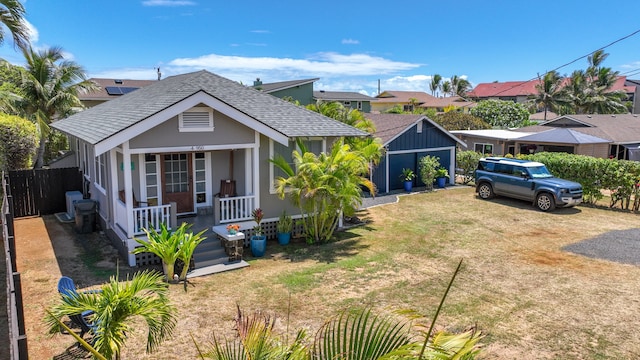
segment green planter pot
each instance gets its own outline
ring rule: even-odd
[[[250,246],[252,254],[255,257],[261,257],[265,255],[266,249],[266,235],[255,235],[251,237],[250,242]]]
[[[278,233],[278,243],[281,245],[285,245],[289,244],[291,236],[291,233]]]

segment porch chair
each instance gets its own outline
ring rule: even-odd
[[[91,310],[87,310],[79,314],[69,315],[70,320],[74,326],[80,328],[81,331],[79,335],[82,339],[86,333],[95,334],[96,328],[95,324],[89,321],[88,317],[95,313]],[[78,293],[74,282],[70,277],[62,276],[58,283],[58,290],[61,295],[65,296],[74,296]],[[98,293],[102,290],[90,290],[89,291],[85,291],[82,293]]]
[[[136,199],[135,192],[132,192],[133,198],[133,206],[134,208],[138,208],[142,206],[148,206],[147,202],[140,201]],[[125,190],[119,190],[118,195],[119,195],[119,199],[121,202],[126,204],[126,195]]]

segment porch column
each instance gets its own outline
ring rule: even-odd
[[[255,141],[254,146],[252,149],[253,171],[252,172],[252,182],[254,199],[254,208],[260,208],[260,176],[259,166],[260,160],[259,156],[260,140],[260,135],[256,130],[255,135]]]
[[[110,225],[115,226],[117,221],[117,207],[116,202],[118,198],[118,180],[117,173],[118,169],[117,160],[117,153],[115,148],[109,151],[109,169],[110,180],[109,178],[111,192],[109,197],[110,209],[111,213],[109,217]]]
[[[134,230],[133,213],[133,187],[132,183],[131,160],[131,154],[129,146],[129,141],[127,141],[122,144],[123,160],[124,184],[124,189],[126,202],[127,228],[127,234],[128,238],[132,238]]]

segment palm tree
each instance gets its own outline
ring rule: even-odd
[[[26,62],[26,72],[20,85],[22,97],[20,103],[23,112],[23,116],[35,122],[39,128],[40,142],[34,168],[43,167],[46,142],[49,134],[49,124],[59,118],[68,116],[83,106],[78,97],[79,92],[94,91],[98,85],[86,79],[84,68],[72,61],[64,60],[62,48],[54,47],[36,52],[31,46],[22,49]]]
[[[442,76],[438,74],[434,74],[431,79],[429,86],[433,96],[437,96],[437,91],[441,89]]]
[[[361,175],[368,172],[369,161],[361,152],[352,150],[349,145],[344,143],[344,138],[335,142],[329,154],[323,153],[316,155],[306,150],[302,141],[298,140],[300,151],[294,150],[293,155],[294,168],[281,156],[277,156],[269,161],[282,170],[287,177],[278,177],[276,187],[276,192],[281,199],[289,197],[293,204],[301,210],[303,230],[309,243],[322,243],[330,240],[337,226],[340,213],[350,216],[362,203],[362,187],[366,187],[372,194],[376,191],[372,182]]]
[[[458,78],[454,85],[452,90],[454,91],[455,95],[459,96],[464,98],[469,90],[471,89],[471,83],[466,79],[462,78]]]
[[[28,27],[24,19],[25,10],[22,4],[17,0],[0,0],[0,22],[5,26],[0,28],[0,45],[5,41],[5,34],[4,32],[5,28],[11,33],[15,47],[24,48],[29,44],[29,34]]]
[[[623,91],[610,91],[617,79],[618,72],[614,72],[609,68],[601,66],[602,62],[609,56],[602,50],[598,50],[588,57],[589,66],[585,71],[579,70],[574,71],[571,76],[571,81],[569,85],[571,99],[573,102],[575,113],[581,114],[583,113],[590,114],[597,113],[601,114],[616,113],[623,113],[628,111],[623,102],[626,100],[627,96]]]
[[[563,86],[563,79],[558,72],[554,70],[546,73],[536,86],[537,94],[530,100],[537,106],[544,106],[544,121],[547,121],[547,111],[551,111],[560,112],[557,110],[562,107],[570,105],[570,101],[569,96],[566,90]]]
[[[452,94],[453,88],[452,83],[449,81],[444,81],[441,86],[444,97]]]
[[[61,301],[52,307],[45,318],[50,334],[60,333],[61,327],[57,320],[66,315],[72,315],[81,314],[88,310],[94,312],[90,319],[96,328],[94,332],[93,347],[101,354],[109,359],[120,359],[120,354],[126,339],[126,334],[131,331],[130,321],[137,317],[141,317],[148,325],[146,350],[150,353],[156,350],[164,339],[172,335],[176,322],[176,308],[170,304],[168,297],[168,285],[162,281],[162,275],[154,272],[145,271],[135,274],[131,280],[120,282],[115,277],[111,277],[110,281],[103,285],[100,292],[85,293],[79,292],[72,295],[62,295]]]

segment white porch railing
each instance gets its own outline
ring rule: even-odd
[[[215,206],[215,212],[216,218],[219,213],[219,223],[226,223],[242,221],[253,219],[251,214],[255,205],[255,196],[239,196],[237,197],[233,197],[215,198],[216,201]]]
[[[129,219],[132,219],[133,223],[133,236],[145,234],[142,228],[160,230],[160,224],[165,223],[170,230],[173,225],[171,222],[171,205],[164,205],[144,207],[134,208],[132,216],[130,218],[126,211],[126,207],[124,203],[120,201],[116,201],[116,220],[118,225],[127,232]]]

